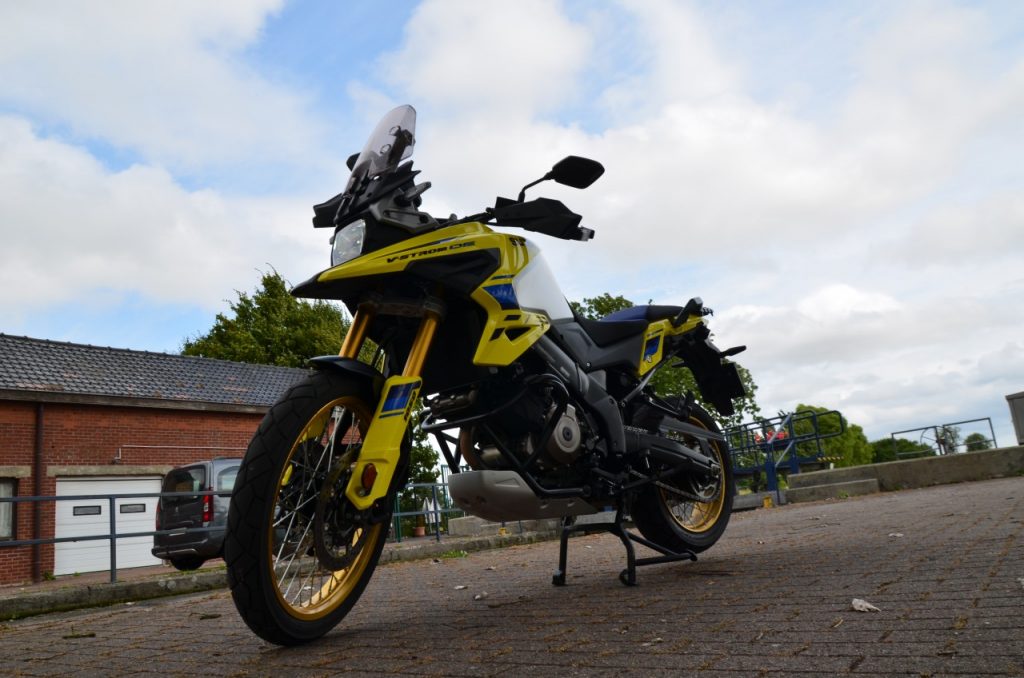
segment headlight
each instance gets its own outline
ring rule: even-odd
[[[366,221],[359,219],[347,225],[334,235],[331,259],[331,266],[337,266],[347,262],[359,256],[362,250],[366,229]]]

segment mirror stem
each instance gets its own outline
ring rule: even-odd
[[[539,179],[524,186],[520,192],[518,197],[517,202],[524,202],[526,190],[536,185],[552,178],[552,174],[553,173],[549,172]]]

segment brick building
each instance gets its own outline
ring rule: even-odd
[[[174,466],[218,456],[240,457],[264,413],[287,387],[304,377],[306,370],[65,343],[0,334],[0,496],[39,496],[159,492],[161,477]],[[103,568],[83,566],[86,551],[109,550],[108,541],[80,541],[54,545],[2,547],[2,541],[79,535],[85,520],[109,525],[109,502],[95,500],[13,504],[0,502],[0,584]],[[117,501],[118,532],[153,530],[155,498]],[[119,541],[117,559],[119,568],[158,563],[150,554],[151,536]]]

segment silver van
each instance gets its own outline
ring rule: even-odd
[[[185,571],[197,569],[207,560],[222,557],[227,514],[230,496],[195,495],[189,496],[161,497],[158,502],[156,516],[156,530],[175,530],[171,533],[154,535],[154,545],[151,552],[155,557],[169,561],[176,569]],[[206,491],[231,492],[242,460],[238,458],[217,458],[209,461],[197,462],[173,469],[164,478],[161,491],[165,493]],[[204,530],[190,531],[196,528],[213,528]]]

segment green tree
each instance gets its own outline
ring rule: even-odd
[[[311,302],[295,298],[289,293],[287,282],[276,271],[262,274],[261,284],[251,296],[244,292],[237,292],[238,300],[230,303],[231,313],[218,313],[213,327],[205,334],[184,340],[182,354],[258,364],[298,367],[304,366],[309,358],[319,355],[336,354],[348,325],[339,307],[327,301],[317,300]]]
[[[631,301],[620,295],[612,296],[608,293],[604,293],[599,296],[592,298],[585,298],[580,302],[570,301],[570,305],[577,314],[592,319],[599,319],[613,312],[633,307],[635,304]]]
[[[715,408],[704,401],[696,382],[690,370],[686,368],[675,369],[669,368],[660,370],[651,380],[651,385],[657,394],[663,397],[681,396],[691,391],[707,410],[717,416]],[[612,296],[606,292],[595,298],[585,298],[580,302],[571,301],[570,304],[577,314],[590,319],[599,319],[611,313],[635,306],[633,302],[620,295]],[[725,418],[719,417],[725,426],[735,425],[755,417],[761,412],[756,400],[757,386],[748,370],[737,363],[737,371],[748,395],[733,402],[737,408],[735,414]]]
[[[881,463],[916,457],[934,455],[934,450],[928,445],[903,438],[895,438],[887,437],[871,442],[873,463]]]
[[[964,443],[968,452],[981,451],[991,449],[991,441],[981,433],[975,432],[966,436]]]
[[[874,449],[865,436],[862,427],[850,423],[844,416],[840,424],[840,416],[829,415],[816,417],[818,435],[837,433],[844,423],[846,429],[837,436],[828,438],[821,441],[824,455],[832,460],[837,467],[844,467],[868,464],[873,461]],[[814,432],[815,418],[800,418],[794,425],[794,432],[797,436]],[[814,412],[820,415],[833,411],[828,408],[810,405],[800,404],[795,409],[795,413]],[[809,456],[817,452],[817,446],[813,443],[799,443],[797,447],[799,456]]]

